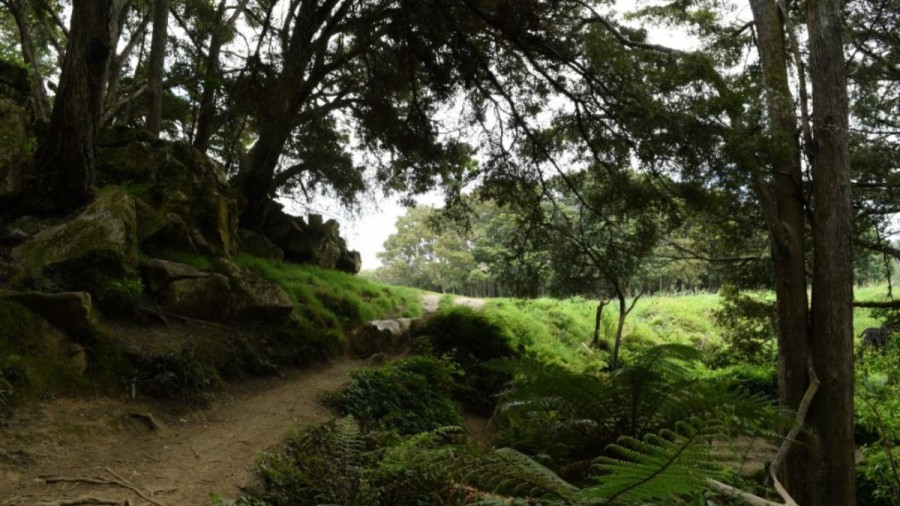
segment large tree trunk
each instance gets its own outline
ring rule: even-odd
[[[751,0],[752,7],[770,122],[769,128],[772,141],[769,165],[774,175],[771,182],[762,180],[762,175],[757,177],[756,185],[770,237],[775,276],[778,345],[779,349],[778,362],[779,394],[782,404],[793,409],[797,408],[807,388],[808,382],[806,367],[809,352],[808,331],[809,321],[805,263],[805,204],[802,189],[802,171],[796,114],[787,71],[788,53],[786,48],[783,18],[775,0]],[[783,482],[799,504],[806,504],[817,484],[809,478],[810,468],[816,464],[810,459],[804,445],[795,445],[785,462]]]
[[[59,86],[46,137],[41,140],[36,157],[36,172],[31,179],[24,204],[39,211],[62,211],[74,208],[88,200],[93,194],[93,154],[95,130],[99,119],[109,57],[112,52],[119,0],[74,0],[68,42]]]
[[[253,230],[258,230],[265,223],[265,211],[274,191],[273,184],[276,170],[282,151],[292,132],[292,125],[287,118],[281,118],[280,121],[272,121],[261,126],[259,136],[243,162],[240,170],[233,182],[241,198],[242,213],[240,218],[241,226]]]
[[[814,461],[823,463],[822,475],[812,477],[817,485],[814,501],[802,504],[854,506],[855,502],[855,485],[853,419],[854,372],[853,367],[853,272],[851,187],[848,140],[848,99],[842,40],[841,0],[809,0],[807,16],[809,35],[810,72],[813,89],[813,136],[815,140],[812,163],[814,209],[813,236],[815,256],[812,294],[813,328],[812,350],[815,367],[821,379],[821,386],[809,413],[808,420],[812,437],[811,451]]]
[[[149,62],[147,97],[148,110],[147,115],[147,128],[155,138],[159,137],[162,127],[162,89],[169,11],[169,0],[154,0],[153,13],[153,29]]]

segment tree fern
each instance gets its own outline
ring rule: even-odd
[[[264,455],[256,468],[265,485],[266,493],[264,499],[274,506],[312,504],[371,505],[378,504],[377,494],[373,491],[368,478],[368,470],[371,460],[367,447],[367,436],[361,432],[358,423],[351,417],[345,417],[329,423],[308,428],[291,436],[284,453]]]
[[[761,427],[771,427],[788,419],[763,398],[730,389],[714,380],[693,380],[690,365],[697,357],[696,351],[683,346],[667,345],[649,349],[613,375],[595,376],[574,373],[557,366],[549,366],[528,360],[506,361],[495,366],[516,373],[516,381],[502,400],[497,416],[503,442],[528,451],[546,452],[564,463],[593,458],[601,454],[621,436],[639,438],[648,433],[657,434],[666,429],[673,430],[688,417],[696,416],[727,423],[731,432],[759,436]]]
[[[610,447],[610,456],[599,457],[596,466],[600,483],[583,491],[581,499],[605,503],[626,502],[640,502],[691,493],[703,488],[706,478],[720,478],[724,473],[723,465],[727,455],[715,450],[712,443],[716,439],[727,436],[727,428],[717,421],[695,418],[677,424],[674,430],[665,429],[642,438],[624,437]]]

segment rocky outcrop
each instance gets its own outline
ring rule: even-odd
[[[201,271],[191,266],[185,264],[159,259],[151,259],[146,264],[143,270],[145,275],[146,285],[151,294],[157,294],[164,290],[167,286],[173,282],[186,279],[193,279],[209,277],[211,273]]]
[[[158,252],[167,249],[186,249],[214,256],[230,256],[237,251],[237,196],[228,184],[223,167],[185,143],[155,140],[138,130],[107,130],[98,135],[96,178],[100,183],[127,185],[135,196],[145,204],[137,206],[141,245],[143,249]]]
[[[275,322],[283,321],[290,317],[294,307],[289,295],[279,286],[267,280],[254,270],[234,263],[226,259],[218,259],[210,272],[201,271],[187,265],[153,258],[144,266],[145,284],[165,311],[182,316],[194,318],[220,321],[245,320]]]
[[[108,187],[99,191],[95,200],[73,219],[40,230],[11,251],[11,257],[22,265],[28,273],[50,279],[62,288],[85,289],[91,290],[103,285],[106,281],[125,277],[135,269],[138,255],[135,211],[131,196],[121,187]]]
[[[233,316],[254,320],[280,321],[290,317],[294,307],[289,295],[279,286],[265,279],[253,269],[237,265],[225,259],[218,259],[212,270],[227,277],[230,282],[231,290],[230,306]]]
[[[161,306],[167,311],[177,315],[206,320],[228,320],[231,313],[230,308],[231,301],[230,286],[228,278],[219,274],[213,274],[205,277],[179,279],[171,282],[159,293],[158,300]]]
[[[260,258],[265,258],[280,261],[284,260],[284,251],[266,237],[262,235],[252,231],[244,229],[238,229],[238,251]]]
[[[0,202],[12,199],[21,192],[24,178],[30,159],[30,148],[29,143],[31,119],[31,114],[25,106],[28,101],[28,72],[23,68],[0,61]]]
[[[361,267],[361,259],[358,252],[348,250],[346,242],[340,235],[340,225],[334,220],[323,221],[322,215],[310,214],[307,221],[284,212],[280,204],[271,202],[267,211],[265,224],[261,232],[283,251],[285,260],[314,265],[329,269],[336,269],[353,274],[358,273]]]
[[[4,298],[15,301],[45,319],[53,325],[71,336],[83,336],[90,333],[93,327],[94,316],[92,299],[90,294],[85,292],[67,292],[50,294],[37,292],[28,292],[24,293],[10,293],[3,296]]]
[[[351,351],[361,357],[366,357],[376,353],[397,353],[407,344],[414,330],[415,320],[408,318],[402,318],[393,320],[374,320],[367,323],[351,335],[348,343]]]

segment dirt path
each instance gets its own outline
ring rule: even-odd
[[[440,300],[444,295],[436,293],[422,293],[422,305],[424,313],[432,313],[438,311]],[[466,306],[477,310],[482,308],[486,302],[484,299],[452,295],[454,305]]]
[[[0,506],[32,506],[86,497],[96,497],[134,505],[179,506],[208,504],[211,492],[234,498],[240,495],[240,488],[252,483],[255,461],[261,451],[278,446],[292,427],[326,421],[334,415],[319,402],[323,393],[337,389],[348,381],[352,371],[365,365],[364,361],[342,358],[333,364],[289,373],[283,378],[257,379],[225,386],[211,407],[182,414],[154,415],[163,428],[152,431],[146,420],[132,415],[147,412],[142,406],[119,399],[100,398],[84,399],[58,398],[19,408],[7,427],[0,427]],[[46,477],[116,480],[137,487],[152,501],[123,486],[73,482],[45,483]],[[437,311],[441,294],[423,294],[423,307],[426,313]],[[483,300],[455,296],[454,303],[478,309],[484,304]],[[467,420],[466,426],[482,427],[484,420]]]
[[[0,434],[0,505],[33,506],[44,502],[92,496],[122,501],[129,498],[133,505],[154,504],[123,487],[72,483],[45,484],[39,477],[53,476],[113,479],[113,473],[144,491],[155,491],[152,499],[164,506],[209,504],[209,493],[216,492],[229,497],[238,497],[241,487],[251,482],[255,459],[261,451],[278,445],[294,424],[311,424],[329,419],[333,415],[318,401],[322,393],[336,389],[348,381],[350,372],[364,364],[360,360],[342,359],[329,366],[293,372],[284,378],[254,380],[229,386],[219,393],[214,406],[182,416],[159,417],[164,428],[153,432],[147,423],[128,414],[141,411],[140,407],[123,401],[104,399],[81,400],[59,399],[24,408]]]

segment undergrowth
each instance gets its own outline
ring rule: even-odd
[[[328,401],[343,415],[352,415],[366,430],[394,431],[405,436],[436,429],[440,427],[460,424],[461,420],[459,412],[451,398],[453,383],[450,367],[443,361],[429,357],[413,357],[381,368],[365,368],[354,371],[349,384],[339,392],[328,397]]]
[[[504,389],[511,378],[508,374],[485,366],[489,361],[517,356],[519,352],[514,345],[514,332],[493,322],[481,312],[462,306],[453,306],[442,310],[428,321],[422,332],[430,338],[431,352],[438,357],[446,357],[458,366],[461,373],[456,376],[455,397],[475,411],[488,416],[496,404],[496,396]]]

